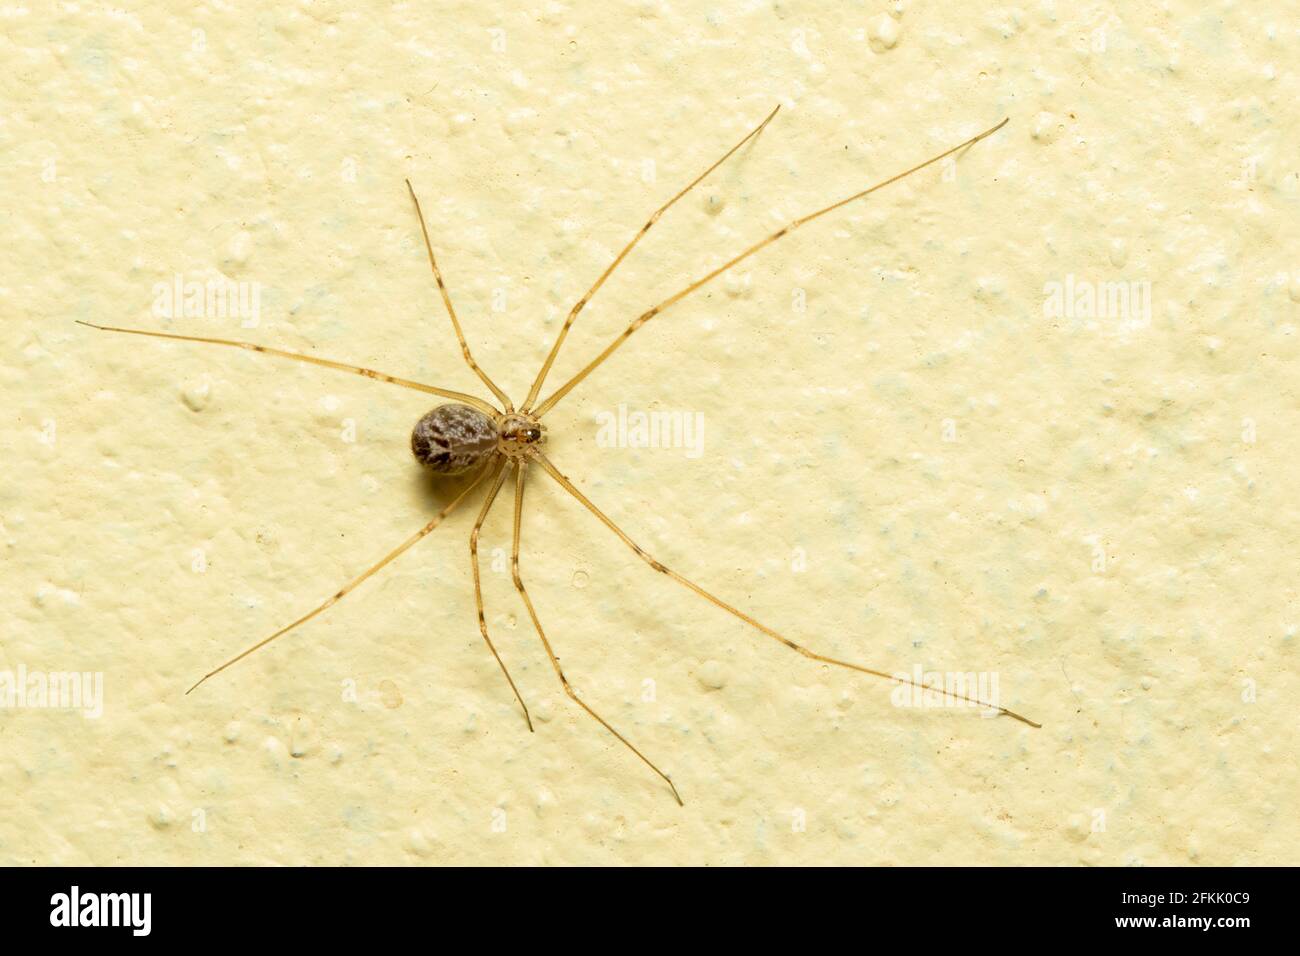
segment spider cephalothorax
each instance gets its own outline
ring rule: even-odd
[[[500,451],[509,458],[514,459],[526,456],[531,448],[542,443],[545,439],[545,427],[534,416],[521,412],[513,412],[502,416],[498,423]]]

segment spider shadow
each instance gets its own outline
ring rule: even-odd
[[[452,502],[480,477],[484,477],[484,488],[482,493],[472,495],[465,500],[448,519],[459,513],[474,510],[481,506],[480,498],[490,483],[484,475],[493,467],[491,462],[462,474],[450,476],[439,474],[412,461],[408,479],[418,500],[425,505],[428,516],[432,516]]]

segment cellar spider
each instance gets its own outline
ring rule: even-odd
[[[542,387],[578,315],[623,260],[666,211],[743,146],[758,137],[779,111],[779,106],[713,164],[659,208],[648,219],[568,313],[522,404],[517,408],[473,358],[436,259],[418,199],[408,179],[406,183],[418,217],[433,276],[466,363],[496,399],[500,407],[473,395],[420,383],[364,368],[242,341],[79,323],[96,329],[159,338],[230,346],[352,373],[448,399],[423,416],[412,429],[411,446],[415,458],[440,476],[477,471],[477,477],[420,529],[314,609],[206,673],[186,693],[328,609],[429,534],[481,484],[489,488],[468,539],[479,630],[521,708],[530,732],[534,729],[527,705],[490,637],[484,613],[478,561],[479,533],[511,470],[514,477],[513,535],[511,557],[512,579],[565,694],[666,782],[679,805],[683,802],[671,778],[579,696],[564,673],[527,590],[520,571],[521,525],[526,479],[533,465],[550,477],[648,565],[720,609],[807,658],[928,691],[994,711],[1035,728],[1042,726],[1005,708],[963,694],[815,652],[750,616],[652,557],[565,476],[542,450],[547,434],[541,419],[648,321],[755,253],[808,223],[967,148],[1003,128],[1008,119],[899,174],[788,223],[636,317],[616,339],[571,378],[539,402]]]

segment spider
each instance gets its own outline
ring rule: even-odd
[[[920,684],[911,679],[817,653],[750,616],[664,564],[643,549],[555,466],[543,449],[548,437],[542,418],[647,322],[760,250],[805,225],[969,147],[1002,129],[1008,119],[901,173],[786,224],[636,317],[607,347],[564,384],[539,401],[545,381],[576,319],[596,292],[667,210],[747,143],[757,138],[781,109],[778,104],[764,120],[683,189],[654,211],[567,315],[523,402],[517,408],[474,359],[437,262],[419,201],[409,180],[405,181],[418,218],[433,276],[466,363],[496,400],[497,405],[473,395],[419,383],[369,369],[243,341],[80,323],[101,330],[166,339],[230,346],[347,372],[447,399],[419,419],[411,434],[411,449],[418,462],[443,477],[477,471],[471,483],[415,533],[308,613],[229,659],[200,678],[187,692],[320,614],[424,538],[481,485],[488,489],[468,540],[479,631],[519,704],[530,732],[534,729],[527,705],[491,639],[484,614],[478,555],[479,532],[510,473],[514,479],[513,530],[511,561],[512,579],[565,694],[614,736],[666,783],[680,806],[683,801],[671,777],[607,721],[580,696],[565,675],[526,588],[520,569],[521,527],[526,481],[533,469],[543,471],[654,570],[804,657],[897,683],[909,685],[992,710],[1035,728],[1041,725],[1007,709],[947,689]]]

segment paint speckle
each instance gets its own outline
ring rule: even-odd
[[[165,830],[169,828],[174,821],[174,814],[168,806],[161,804],[149,815],[149,821],[152,827],[157,830]]]
[[[983,275],[976,279],[975,297],[983,302],[1001,297],[1005,290],[1005,282],[1000,275]]]
[[[378,687],[380,700],[384,708],[392,710],[400,708],[404,704],[404,699],[396,683],[389,679],[385,679],[380,682]]]
[[[1087,840],[1090,830],[1088,819],[1083,813],[1075,813],[1070,816],[1065,831],[1066,837],[1073,842],[1081,843]]]
[[[725,293],[732,298],[740,298],[749,296],[752,286],[752,274],[748,272],[738,273],[730,272],[723,277]]]
[[[295,758],[303,758],[316,750],[316,735],[314,726],[310,718],[300,715],[294,718],[290,735],[289,750],[290,755]]]
[[[886,14],[882,14],[872,21],[868,29],[868,41],[872,50],[878,54],[894,48],[898,43],[901,31],[897,22]]]
[[[1112,238],[1109,244],[1108,257],[1112,265],[1117,268],[1121,268],[1126,265],[1128,258],[1128,250],[1126,242],[1121,238]]]
[[[76,592],[49,584],[42,584],[37,589],[33,597],[33,601],[36,606],[44,608],[56,604],[60,604],[68,606],[76,606],[80,604],[80,600]]]
[[[210,379],[205,376],[199,379],[188,382],[182,387],[181,394],[182,401],[191,411],[200,412],[206,408],[211,400],[212,392]]]
[[[1037,114],[1031,127],[1031,137],[1038,143],[1049,144],[1055,141],[1060,130],[1060,125],[1053,113],[1043,111]]]
[[[242,266],[246,264],[250,256],[252,245],[252,236],[247,230],[240,230],[231,238],[227,248],[227,261],[231,264]]]
[[[701,686],[708,690],[721,690],[726,684],[726,672],[724,667],[718,660],[708,659],[700,666],[696,673],[696,677]]]
[[[412,828],[407,833],[405,844],[405,849],[414,855],[423,858],[428,857],[433,851],[432,843],[426,834],[420,828]]]

